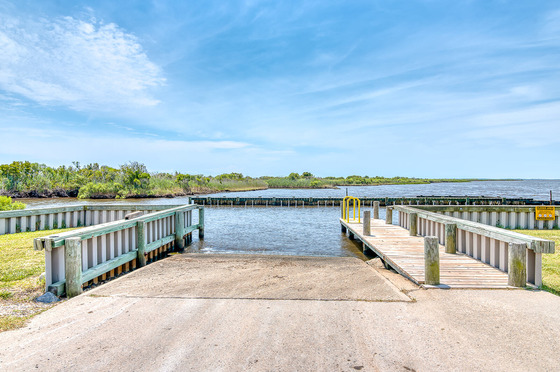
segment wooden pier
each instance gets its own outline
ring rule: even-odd
[[[353,223],[340,219],[343,231],[348,233],[350,239],[356,239],[362,242],[362,250],[370,250],[377,255],[389,266],[418,285],[424,285],[425,280],[424,261],[424,238],[420,236],[411,236],[408,230],[397,225],[387,224],[381,220],[375,219],[371,220],[371,235],[363,235],[363,223]],[[508,285],[508,274],[465,254],[459,253],[453,254],[445,253],[445,247],[440,244],[440,288],[487,289],[506,289],[515,288]]]

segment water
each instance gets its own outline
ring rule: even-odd
[[[205,208],[205,238],[203,242],[196,241],[192,248],[202,253],[240,253],[318,256],[337,256],[341,257],[350,256],[364,258],[356,243],[348,239],[340,231],[340,225],[338,221],[341,210],[337,207],[214,207]]]
[[[195,241],[192,247],[195,251],[206,253],[275,254],[313,256],[352,256],[365,259],[355,242],[348,240],[340,231],[338,220],[340,213],[339,207],[226,207],[207,206],[205,213],[205,240],[201,242]],[[465,183],[448,183],[416,185],[360,186],[348,187],[349,194],[355,196],[397,197],[438,195],[447,196],[485,196],[531,198],[538,200],[548,200],[551,189],[556,200],[560,198],[560,180],[525,180],[521,181],[484,181]],[[125,204],[137,203],[142,204],[182,204],[188,202],[186,197],[173,198],[118,200],[79,200],[72,198],[50,199],[32,199],[22,200],[30,208],[49,207],[92,203]],[[242,192],[213,194],[212,196],[285,197],[344,197],[346,188],[340,189],[276,189]],[[380,218],[384,219],[384,208],[380,212]]]
[[[360,197],[395,197],[434,196],[477,196],[523,198],[532,198],[536,200],[549,200],[549,193],[552,189],[554,199],[560,199],[560,180],[522,180],[518,181],[480,181],[461,183],[438,183],[415,185],[355,186],[343,187],[336,189],[272,189],[243,192],[223,193],[216,193],[208,196],[250,197],[344,197],[346,187],[350,195]]]

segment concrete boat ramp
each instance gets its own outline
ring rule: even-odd
[[[557,370],[560,344],[560,298],[546,292],[523,290],[456,290],[422,289],[397,274],[354,258],[335,258],[181,254],[156,262],[68,300],[37,316],[23,329],[0,333],[0,371],[45,370],[96,371],[100,370],[181,371],[396,371],[473,370],[534,371]]]

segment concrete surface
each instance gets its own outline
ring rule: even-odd
[[[390,275],[380,275],[375,266],[347,259],[326,259],[320,270],[307,260],[298,258],[291,267],[279,265],[287,258],[193,256],[183,255],[155,263],[61,304],[35,318],[25,328],[0,334],[0,370],[32,370],[259,371],[409,371],[459,370],[534,371],[557,370],[560,327],[560,298],[548,293],[519,290],[421,290],[402,283],[396,286],[385,282]],[[362,291],[363,280],[353,275],[341,285],[339,281],[351,272],[352,266],[374,284],[370,292]],[[273,276],[291,274],[303,279],[284,286]],[[417,301],[394,300],[400,296],[398,288],[407,287],[408,294]],[[335,292],[326,290],[332,283],[354,295],[341,293],[339,302]],[[147,277],[159,275],[166,286],[159,287]],[[259,286],[274,279],[279,290]],[[268,299],[246,299],[242,296],[255,294]],[[336,269],[337,260],[344,269]],[[147,286],[142,292],[141,281]]]
[[[118,280],[99,287],[91,293],[102,296],[197,298],[325,300],[394,301],[410,301],[410,299],[368,265],[359,259],[350,257],[312,257],[233,255],[184,254],[170,257],[127,275],[125,280]]]

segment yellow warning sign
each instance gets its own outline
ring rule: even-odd
[[[535,208],[535,212],[536,220],[555,220],[555,207],[549,206],[538,206],[536,207]]]

